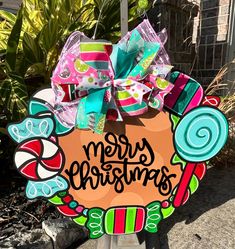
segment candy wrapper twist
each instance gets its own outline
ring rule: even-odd
[[[166,40],[166,31],[156,34],[149,22],[145,20],[139,26],[129,33],[116,44],[101,40],[92,40],[86,37],[83,33],[77,32],[73,33],[68,40],[63,50],[58,64],[52,76],[52,87],[56,95],[56,102],[55,113],[66,125],[82,129],[90,129],[97,133],[102,134],[107,120],[118,121],[123,121],[123,117],[128,116],[137,116],[143,114],[148,111],[148,108],[152,108],[162,111],[165,96],[172,90],[173,86],[166,78],[172,67],[169,62],[169,58],[164,49],[164,44]]]

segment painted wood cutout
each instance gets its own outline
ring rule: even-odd
[[[160,222],[173,214],[174,210],[184,204],[197,189],[206,172],[206,165],[209,160],[218,154],[225,144],[228,136],[228,123],[224,115],[218,108],[219,98],[215,96],[205,96],[200,84],[188,76],[176,71],[170,72],[172,68],[168,63],[161,39],[157,36],[147,39],[141,30],[145,28],[152,29],[146,21],[116,45],[101,41],[83,41],[72,43],[74,36],[83,37],[81,33],[72,34],[63,51],[58,65],[52,77],[52,88],[42,89],[31,98],[29,105],[29,116],[22,121],[8,126],[9,134],[18,145],[14,158],[17,169],[28,181],[26,188],[26,195],[29,199],[44,198],[56,206],[59,212],[88,229],[90,238],[98,238],[105,234],[114,235],[137,233],[143,230],[156,234]],[[127,58],[130,65],[121,66]]]

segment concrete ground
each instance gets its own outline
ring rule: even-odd
[[[235,167],[229,166],[231,167],[225,169],[213,168],[209,169],[197,192],[192,196],[186,205],[176,210],[174,214],[168,219],[163,221],[160,228],[161,249],[235,249]],[[89,240],[78,249],[91,249],[96,248],[96,241]],[[138,245],[132,248],[138,249]]]

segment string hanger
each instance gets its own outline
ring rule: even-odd
[[[93,41],[94,40],[96,39],[96,35],[97,33],[98,27],[101,17],[103,10],[104,7],[107,1],[103,1],[103,3],[102,3],[98,18],[95,28],[94,33],[92,37]]]
[[[145,19],[149,20],[149,18],[145,9],[144,8],[143,14],[140,16],[142,20],[146,20]]]

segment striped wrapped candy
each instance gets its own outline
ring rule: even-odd
[[[110,235],[129,234],[140,232],[143,229],[145,220],[145,209],[141,207],[121,207],[119,208],[112,208],[110,209],[106,212],[104,224],[106,233]]]
[[[132,206],[126,207],[115,207],[111,208],[106,211],[100,208],[93,208],[88,211],[88,217],[86,225],[89,231],[89,237],[94,239],[103,236],[104,234],[113,235],[130,234],[137,233],[143,230],[143,229],[151,233],[156,233],[158,230],[158,225],[163,217],[161,211],[161,203],[157,201],[151,203],[145,207],[136,207]]]
[[[170,93],[166,96],[164,105],[169,109],[175,114],[180,116],[184,115],[190,111],[191,110],[200,105],[202,101],[204,96],[204,92],[202,86],[195,80],[184,74],[177,71],[176,71],[171,74],[170,78],[170,82],[174,84],[174,87]]]

